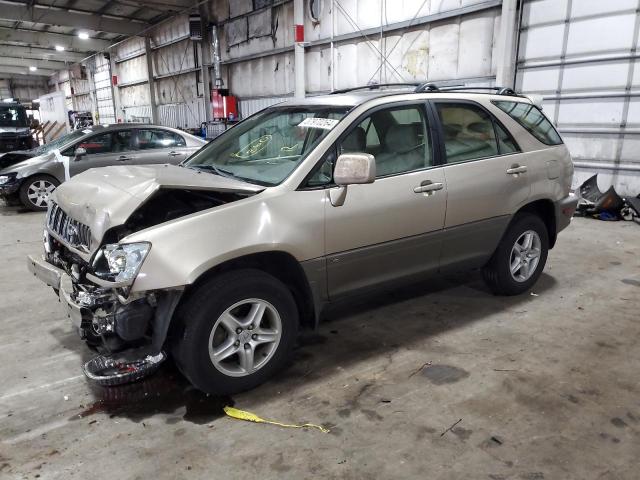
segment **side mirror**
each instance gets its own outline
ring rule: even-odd
[[[376,174],[376,165],[374,156],[366,153],[349,153],[340,155],[337,160],[334,171],[334,182],[338,185],[344,186],[352,184],[365,184],[374,182]]]
[[[82,147],[79,147],[75,149],[75,158],[76,160],[87,154],[87,150],[86,149]]]

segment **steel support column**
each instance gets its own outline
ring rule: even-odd
[[[516,45],[518,34],[518,26],[517,22],[518,14],[518,0],[503,0],[501,14],[500,29],[497,42],[497,64],[496,83],[498,86],[514,88],[514,84],[516,63]]]
[[[201,49],[201,71],[203,86],[203,101],[205,113],[205,119],[207,123],[212,120],[211,93],[210,70],[212,57],[211,50],[211,31],[208,8],[204,5],[200,5],[201,21],[201,30],[202,34]]]
[[[294,93],[296,98],[304,98],[306,93],[305,90],[305,66],[304,43],[304,0],[294,0],[294,26],[295,30],[294,39],[295,43],[294,50],[294,62],[295,76]]]
[[[156,98],[156,94],[153,64],[153,54],[150,43],[150,37],[146,36],[145,39],[145,48],[147,72],[147,82],[149,90],[149,95],[151,114],[151,119],[152,123],[156,124],[159,122]]]

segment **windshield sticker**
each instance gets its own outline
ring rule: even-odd
[[[302,127],[311,128],[317,128],[329,130],[333,128],[339,121],[335,119],[321,118],[316,118],[308,117],[301,122],[298,126]]]
[[[237,152],[231,154],[232,157],[243,159],[248,159],[256,155],[265,149],[272,139],[272,135],[264,135],[252,141],[244,147]]]
[[[92,133],[92,130],[90,129],[86,129],[82,131],[82,133],[87,134]]]

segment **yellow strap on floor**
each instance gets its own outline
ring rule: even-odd
[[[252,413],[234,408],[229,406],[225,406],[224,411],[227,416],[237,419],[247,421],[258,423],[263,423],[275,425],[288,428],[305,428],[303,427],[315,428],[325,433],[329,433],[329,430],[319,425],[313,424],[307,424],[299,425],[287,424],[263,419]]]

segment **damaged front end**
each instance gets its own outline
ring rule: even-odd
[[[186,168],[165,165],[144,167],[107,167],[88,171],[62,184],[53,194],[46,216],[44,234],[44,255],[28,257],[28,268],[35,276],[54,289],[79,335],[102,355],[86,363],[83,369],[88,378],[104,385],[114,385],[135,380],[155,370],[166,357],[163,351],[172,315],[182,295],[186,279],[174,278],[175,285],[153,290],[136,287],[136,279],[146,279],[148,274],[142,267],[153,247],[149,241],[127,241],[128,237],[139,232],[255,195],[264,188],[223,177],[205,174]]]
[[[181,289],[130,293],[130,288],[144,256],[136,266],[135,254],[141,254],[139,249],[123,253],[109,245],[109,253],[105,254],[105,246],[97,252],[91,264],[86,262],[58,239],[45,230],[44,238],[45,254],[40,257],[28,256],[28,268],[38,278],[52,287],[67,310],[67,314],[80,337],[101,354],[85,364],[83,370],[87,377],[101,385],[115,385],[139,379],[155,371],[167,356],[162,350],[172,314],[182,294]],[[101,265],[104,261],[111,265],[107,273]],[[128,260],[130,268],[129,273],[124,265]]]

